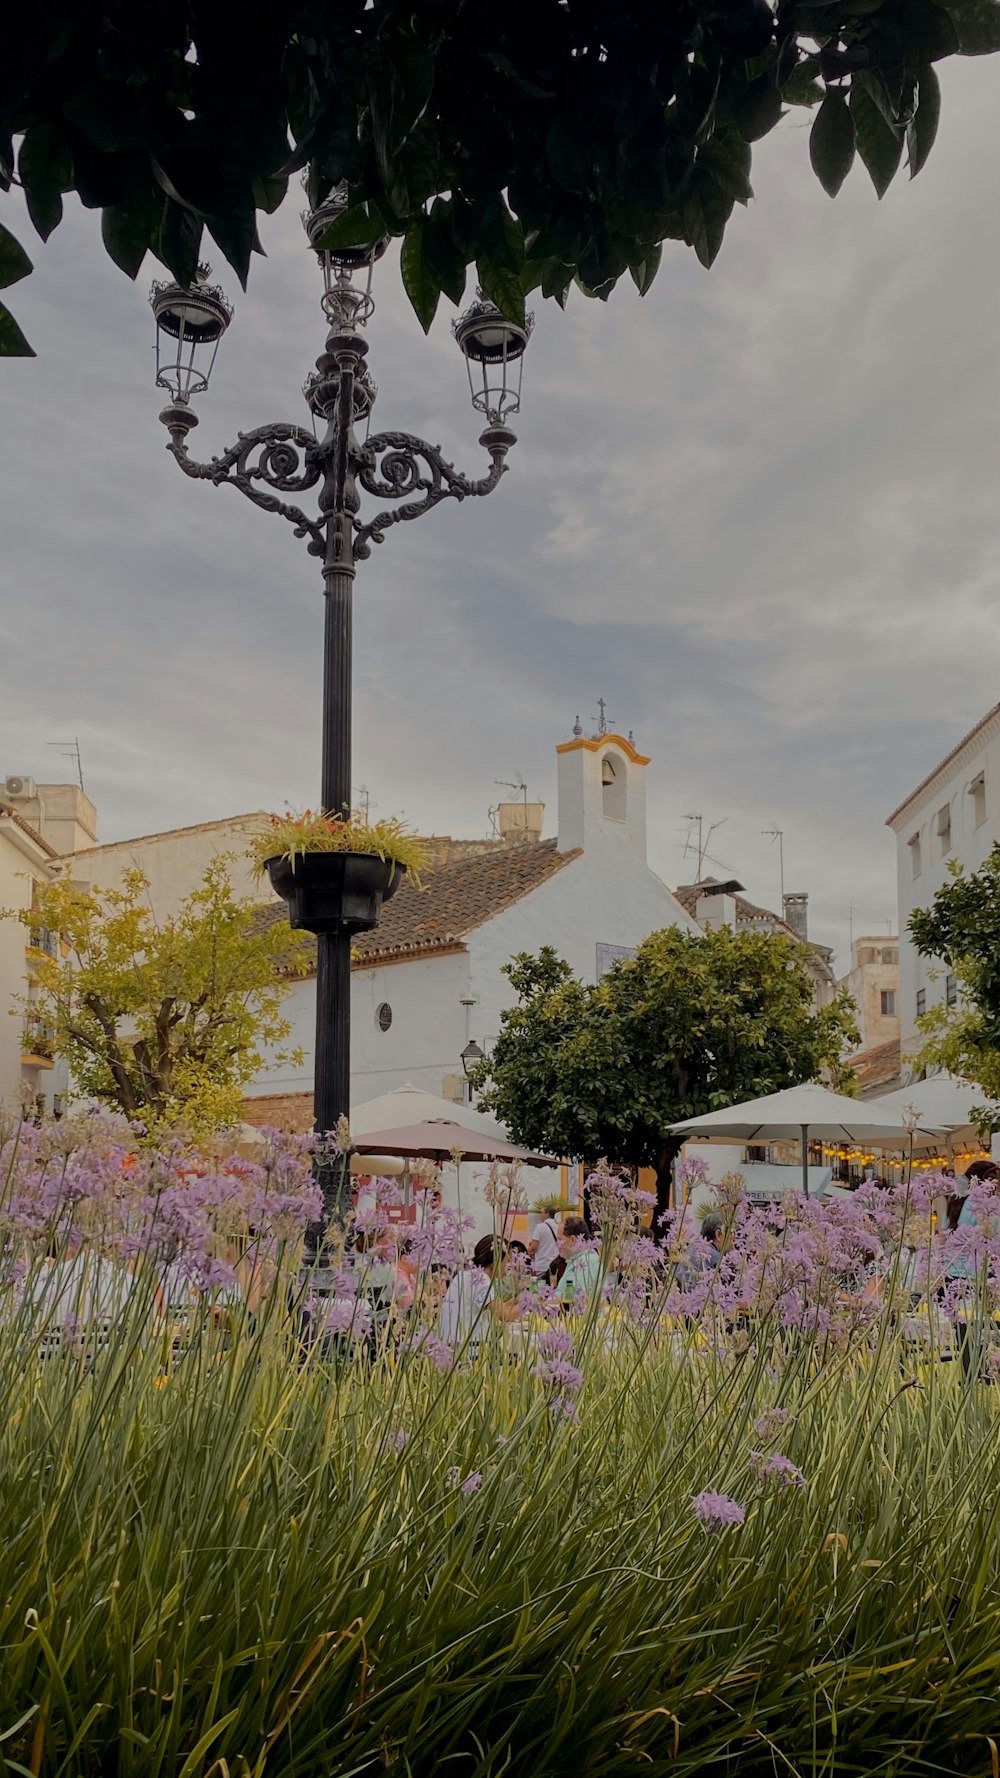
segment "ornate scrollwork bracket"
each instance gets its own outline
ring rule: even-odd
[[[308,538],[308,552],[321,556],[325,553],[325,520],[309,517],[297,506],[284,502],[258,484],[284,492],[302,492],[317,484],[325,472],[313,433],[290,423],[273,423],[239,435],[235,444],[206,463],[194,461],[188,454],[187,434],[197,423],[197,417],[184,403],[174,403],[159,415],[171,435],[168,448],[186,475],[237,488],[263,510],[280,514],[293,523],[296,536]]]
[[[516,440],[514,433],[502,425],[492,425],[483,432],[479,441],[490,454],[492,465],[487,475],[475,480],[460,474],[443,456],[439,447],[403,432],[387,432],[371,436],[359,453],[356,481],[363,490],[379,499],[402,499],[403,503],[363,524],[355,520],[355,558],[369,558],[372,544],[381,542],[390,526],[419,517],[444,500],[487,495],[494,490],[506,469],[506,455]]]

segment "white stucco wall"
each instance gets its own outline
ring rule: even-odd
[[[352,975],[351,1104],[360,1104],[408,1083],[440,1097],[444,1076],[461,1072],[460,1054],[465,1044],[465,1011],[460,1000],[468,991],[470,958],[464,951],[366,970],[355,970]],[[294,1030],[285,1048],[302,1047],[305,1061],[299,1068],[287,1064],[258,1076],[250,1090],[250,1096],[312,1091],[315,1014],[315,977],[295,984],[284,1006]],[[376,1010],[383,1002],[393,1010],[390,1029],[383,1033],[376,1021]]]
[[[15,1002],[27,989],[26,928],[15,919],[0,918],[0,1103],[10,1106],[19,1105],[22,1086],[29,1086],[34,1093],[44,1093],[49,1106],[56,1083],[54,1069],[25,1070],[21,1064],[24,1015]],[[32,904],[33,880],[46,881],[53,875],[51,862],[41,848],[14,824],[0,816],[0,909],[28,909]]]
[[[253,814],[112,844],[77,853],[68,863],[74,877],[97,888],[119,887],[127,870],[139,869],[149,878],[149,900],[158,920],[174,914],[182,901],[201,885],[206,868],[222,854],[231,854],[230,874],[236,894],[262,901],[273,899],[268,881],[255,881],[246,852],[251,833],[266,819],[262,814]]]
[[[890,823],[896,836],[900,963],[900,1027],[903,1053],[920,1046],[916,1025],[918,992],[924,991],[928,1008],[945,998],[945,974],[939,963],[918,956],[908,935],[908,920],[914,909],[929,906],[937,889],[948,881],[948,860],[957,859],[969,874],[980,867],[1000,834],[1000,717],[998,713]],[[969,788],[982,773],[985,780],[985,820],[976,825],[975,802]],[[937,831],[938,813],[947,806],[951,819],[951,849],[944,855]],[[913,836],[920,836],[920,875],[913,876]]]

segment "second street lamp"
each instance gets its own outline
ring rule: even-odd
[[[322,564],[325,599],[321,800],[324,811],[337,815],[351,810],[352,598],[356,567],[397,523],[419,517],[442,501],[490,494],[499,482],[516,439],[507,422],[519,411],[522,360],[533,322],[519,328],[482,296],[453,326],[467,364],[474,405],[487,421],[479,439],[490,460],[489,472],[475,480],[456,471],[436,446],[406,432],[374,433],[360,442],[354,426],[367,421],[377,393],[366,367],[368,343],[364,330],[374,311],[371,274],[387,243],[327,251],[322,237],[346,207],[346,195],[340,188],[303,219],[310,242],[317,252],[324,278],[323,307],[330,331],[304,392],[317,429],[278,421],[238,435],[236,443],[206,463],[190,457],[187,438],[198,422],[189,399],[206,388],[219,341],[232,315],[220,291],[207,285],[207,267],[189,291],[174,285],[154,285],[151,300],[157,325],[157,382],[172,398],[159,417],[169,432],[169,449],[186,475],[221,485],[234,485],[260,508],[284,516]],[[363,909],[314,922],[307,914],[297,918],[317,935],[314,1119],[317,1132],[330,1132],[350,1109],[350,964],[352,935],[377,924],[380,896]],[[340,1209],[334,1197],[345,1189],[343,1168],[320,1167],[326,1213]],[[300,494],[318,488],[316,516],[278,496]],[[395,504],[363,520],[362,494]]]

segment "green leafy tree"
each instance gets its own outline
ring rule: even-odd
[[[955,975],[960,992],[953,1007],[943,1002],[932,1007],[917,1023],[925,1041],[919,1059],[926,1065],[940,1066],[979,1085],[992,1101],[1000,1101],[1000,846],[995,844],[980,870],[967,877],[958,861],[950,862],[950,880],[937,891],[929,908],[913,912],[908,928],[919,955],[933,959]],[[1000,1128],[1000,1105],[976,1108],[975,1119],[983,1130]]]
[[[306,166],[311,201],[346,180],[352,205],[336,239],[353,246],[385,233],[403,238],[402,276],[415,311],[428,328],[441,293],[458,303],[471,265],[487,293],[515,320],[532,289],[564,303],[572,282],[603,298],[627,271],[643,293],[655,277],[664,240],[684,241],[707,267],[718,253],[733,205],[750,200],[751,145],[772,131],[787,106],[816,106],[809,157],[824,189],[834,196],[858,157],[882,196],[904,155],[914,175],[932,148],[940,106],[937,61],[1000,50],[1000,0],[507,0],[501,7],[458,0],[287,0],[282,5],[248,6],[228,0],[55,0],[16,7],[6,24],[0,73],[0,187],[21,183],[33,225],[44,240],[59,223],[69,191],[100,213],[104,247],[133,279],[150,251],[183,284],[194,276],[206,231],[245,285],[252,252],[261,251],[256,220],[282,203],[290,176]],[[0,224],[0,289],[31,270],[26,253]],[[12,315],[0,306],[0,353],[31,352]]]
[[[119,889],[94,890],[69,879],[38,886],[33,907],[6,916],[61,935],[54,955],[37,948],[31,952],[32,986],[20,1009],[47,1032],[54,1052],[65,1057],[78,1090],[150,1125],[178,1123],[198,1132],[239,1122],[244,1088],[263,1066],[262,1047],[275,1052],[292,1030],[281,1009],[292,978],[308,971],[308,935],[291,932],[286,922],[262,923],[256,901],[234,897],[226,858],[218,858],[172,917],[158,923],[148,903],[148,880],[140,871],[127,872]]]
[[[586,1162],[605,1156],[615,1162],[656,1169],[658,1210],[667,1208],[673,1164],[682,1143],[669,1132],[673,1123],[839,1070],[844,1045],[857,1037],[852,1004],[846,994],[816,1012],[812,984],[795,941],[778,934],[723,929],[695,936],[672,926],[648,936],[633,958],[616,964],[598,986],[582,984],[550,946],[536,956],[520,955],[506,968],[519,1002],[501,1014],[501,1031],[491,1052],[471,1075],[479,1104],[497,1115],[515,1139],[541,1150]]]

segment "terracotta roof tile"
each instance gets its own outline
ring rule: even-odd
[[[0,802],[0,815],[8,818],[23,831],[30,836],[44,853],[52,859],[56,859],[61,856],[42,835],[19,813],[15,806],[4,802]]]
[[[740,894],[734,894],[732,898],[736,906],[737,925],[755,925],[766,921],[798,942],[803,942],[798,934],[783,918],[772,911],[753,904]],[[688,914],[694,919],[698,902],[707,887],[713,886],[718,880],[714,878],[704,878],[699,884],[681,885],[673,890],[673,894]]]
[[[486,853],[456,857],[424,874],[421,891],[405,878],[395,896],[384,907],[380,924],[374,931],[360,935],[354,942],[354,968],[362,968],[462,948],[465,937],[546,882],[580,854],[579,850],[558,853],[556,839],[528,843],[500,845]],[[275,903],[261,909],[261,920],[268,923],[284,916],[284,903]]]
[[[877,1088],[883,1088],[896,1080],[901,1071],[901,1043],[898,1037],[861,1052],[849,1058],[849,1064],[856,1076],[859,1093],[864,1097]]]

